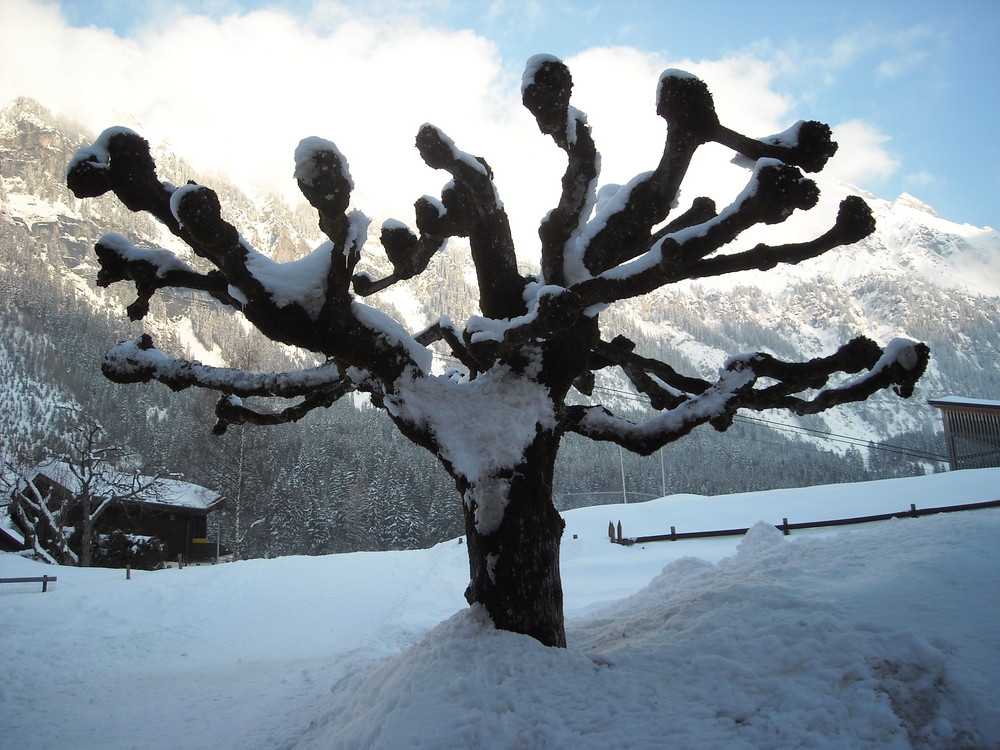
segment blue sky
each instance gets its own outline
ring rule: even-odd
[[[646,130],[659,139],[643,109],[632,113],[628,100],[650,111],[656,72],[666,66],[691,68],[711,84],[720,112],[732,107],[734,123],[756,136],[778,131],[799,118],[830,122],[843,149],[834,175],[888,199],[909,191],[952,221],[1000,227],[1000,51],[1000,3],[996,0],[766,3],[674,2],[457,1],[275,2],[216,0],[193,2],[85,0],[5,0],[0,5],[0,99],[27,94],[97,130],[132,115],[146,135],[168,139],[180,156],[264,185],[283,169],[274,148],[287,163],[298,137],[316,134],[335,140],[368,180],[361,189],[372,196],[385,190],[386,174],[408,173],[395,187],[434,193],[438,183],[412,167],[387,143],[392,138],[412,150],[413,125],[397,112],[440,125],[464,147],[488,157],[495,167],[525,138],[522,153],[539,165],[550,157],[533,149],[549,149],[517,102],[518,79],[526,57],[543,51],[575,63],[576,106],[589,113],[612,180],[628,179],[627,170],[648,168],[639,152]]]

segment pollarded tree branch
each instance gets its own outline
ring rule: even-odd
[[[102,283],[133,280],[138,296],[127,311],[134,320],[146,314],[150,298],[159,289],[170,286],[202,290],[242,312],[267,338],[335,358],[362,368],[383,383],[390,383],[408,366],[420,371],[429,365],[430,354],[414,342],[397,324],[354,301],[349,291],[352,275],[367,234],[368,219],[358,211],[346,211],[352,184],[345,160],[332,143],[315,138],[305,139],[296,150],[296,177],[304,193],[320,214],[320,226],[330,239],[304,258],[279,264],[253,249],[223,217],[217,195],[210,189],[192,183],[180,188],[158,181],[147,141],[128,129],[110,128],[90,146],[78,149],[67,170],[67,183],[79,198],[100,195],[110,190],[131,210],[151,213],[191,247],[198,256],[207,259],[219,269],[202,275],[165,251],[138,251],[125,240],[108,234],[102,240]]]
[[[67,172],[67,184],[78,198],[93,197],[112,191],[125,206],[135,212],[148,212],[192,248],[196,255],[210,260],[225,277],[226,292],[222,292],[222,281],[213,274],[198,274],[184,264],[161,253],[154,259],[148,255],[140,258],[122,242],[109,235],[103,236],[104,251],[101,259],[104,279],[108,284],[128,278],[136,282],[138,298],[128,311],[133,320],[145,314],[152,293],[165,286],[178,286],[183,279],[191,280],[193,289],[203,289],[222,301],[240,308],[243,302],[227,291],[231,285],[247,300],[265,300],[263,286],[245,266],[250,249],[241,239],[236,229],[222,219],[218,199],[213,191],[195,184],[178,188],[158,180],[147,140],[127,128],[109,128],[90,146],[79,149],[71,160]],[[136,264],[136,260],[149,261],[153,266]],[[166,272],[171,272],[170,283],[164,283]]]
[[[225,305],[236,308],[242,306],[229,292],[229,283],[218,270],[203,274],[192,269],[172,252],[160,249],[138,249],[121,234],[109,233],[101,237],[95,245],[95,251],[101,266],[97,276],[97,286],[107,287],[120,281],[130,280],[134,282],[138,298],[127,307],[128,317],[134,321],[141,320],[149,312],[149,301],[158,289],[170,287],[204,291]]]
[[[698,276],[689,271],[697,262],[731,242],[749,227],[760,223],[769,224],[781,222],[796,209],[808,210],[818,201],[818,190],[814,182],[803,177],[797,168],[763,159],[757,165],[748,185],[734,203],[719,214],[701,223],[661,236],[643,256],[577,284],[572,289],[586,305],[605,304],[649,293],[668,283]],[[709,206],[704,203],[699,212],[709,213]]]
[[[527,315],[511,320],[503,332],[503,341],[509,346],[516,346],[532,339],[568,329],[591,307],[649,293],[669,283],[753,269],[766,270],[779,263],[794,264],[821,254],[833,248],[858,241],[874,232],[875,224],[870,208],[858,196],[850,196],[842,202],[834,227],[813,241],[774,247],[760,245],[746,252],[709,258],[704,257],[730,242],[755,223],[779,223],[796,208],[809,209],[819,197],[814,181],[803,178],[797,168],[766,161],[759,163],[748,186],[737,200],[721,214],[714,214],[714,204],[707,198],[696,199],[691,208],[654,235],[657,241],[643,258],[567,288],[543,287],[544,294],[536,295]]]
[[[859,196],[849,196],[841,202],[835,224],[830,230],[812,241],[775,246],[760,244],[748,251],[706,258],[688,266],[682,278],[702,278],[747,270],[768,270],[780,263],[795,264],[820,255],[834,248],[857,242],[873,233],[875,229],[875,221],[870,207]]]
[[[747,137],[720,125],[713,136],[713,140],[734,150],[753,161],[763,158],[775,158],[785,163],[798,166],[808,172],[819,172],[824,168],[828,160],[834,156],[838,148],[838,144],[832,140],[832,133],[828,125],[814,121],[800,121],[782,133],[757,139]]]
[[[368,296],[384,289],[399,281],[408,279],[424,271],[434,254],[443,247],[449,237],[472,237],[476,231],[477,213],[476,204],[472,194],[467,187],[453,180],[443,188],[440,201],[425,195],[415,202],[414,206],[419,237],[401,222],[390,220],[383,223],[381,241],[387,256],[395,269],[390,275],[375,281],[366,273],[356,274],[353,281],[355,291],[362,296]]]
[[[224,434],[230,425],[251,424],[262,426],[270,426],[298,421],[312,411],[319,408],[328,408],[343,396],[355,390],[354,384],[345,377],[329,386],[313,391],[299,403],[288,407],[278,412],[262,412],[246,407],[238,397],[231,395],[224,396],[217,402],[216,409],[217,422],[212,432],[217,435]]]
[[[566,285],[565,255],[570,238],[584,226],[594,201],[599,170],[599,158],[591,132],[584,115],[569,104],[573,80],[567,66],[555,57],[540,55],[529,59],[522,77],[522,102],[535,118],[540,131],[550,136],[568,156],[567,167],[561,180],[562,188],[558,204],[542,221],[539,228],[541,243],[541,272],[545,284]]]
[[[716,205],[712,199],[705,197],[699,197],[694,199],[689,209],[666,224],[650,236],[648,244],[635,247],[630,254],[622,254],[619,260],[619,264],[630,260],[647,251],[658,241],[668,236],[687,228],[706,223],[717,217]]]
[[[589,223],[585,214],[593,204],[598,162],[584,117],[569,105],[572,82],[566,65],[548,55],[530,59],[522,81],[522,101],[535,117],[541,131],[552,136],[569,157],[560,204],[545,220],[540,230],[543,242],[543,277],[548,283],[567,284],[556,260],[570,260],[565,268],[571,282],[604,272],[650,249],[652,227],[667,218],[696,148],[710,141],[719,142],[754,160],[766,158],[818,172],[837,149],[826,124],[801,121],[782,134],[753,140],[719,124],[710,92],[701,80],[683,71],[667,70],[661,76],[657,93],[657,113],[667,121],[667,139],[661,159],[655,171],[640,175],[623,188]],[[573,263],[579,259],[586,266],[586,275]],[[787,212],[765,222],[783,221]],[[719,248],[706,246],[702,257]],[[588,158],[578,158],[578,151]]]
[[[623,260],[635,256],[648,240],[653,227],[666,219],[677,199],[681,185],[696,149],[711,139],[720,126],[708,87],[700,79],[680,71],[668,70],[661,75],[657,93],[657,114],[667,121],[667,132],[662,156],[655,170],[637,177],[619,191],[604,214],[596,216],[593,224],[598,230],[586,239],[585,264],[592,274],[597,274],[619,265]]]
[[[337,295],[328,278],[336,275],[334,258],[344,256],[335,250],[332,241],[320,246],[307,258],[280,264],[259,253],[244,240],[236,228],[223,219],[217,195],[211,189],[197,185],[188,185],[176,190],[171,197],[171,211],[200,249],[200,254],[215,264],[224,276],[233,298],[238,294],[239,308],[256,327],[273,340],[331,356],[336,343],[327,336],[328,327],[317,324],[332,301],[339,302],[331,316],[341,319],[350,315],[342,312],[351,309],[346,280],[342,282],[341,294]],[[299,272],[299,265],[307,265],[307,273]]]
[[[218,267],[230,285],[238,289],[250,301],[262,300],[267,294],[265,287],[247,268],[247,262],[252,250],[244,241],[235,227],[223,219],[219,200],[215,191],[203,186],[191,184],[176,189],[171,197],[171,210],[176,219],[198,245],[202,255]]]
[[[170,208],[170,200],[174,187],[158,180],[154,162],[147,141],[130,129],[114,126],[102,132],[92,145],[77,150],[67,169],[67,185],[77,198],[96,197],[110,191],[132,212],[146,211],[158,219],[174,234],[186,242],[197,252],[197,246],[180,226]]]
[[[672,401],[674,405],[642,423],[637,424],[616,416],[602,406],[572,406],[567,409],[564,424],[566,429],[592,439],[613,442],[644,456],[686,435],[698,425],[709,423],[719,431],[727,429],[739,409],[757,410],[783,408],[800,415],[817,413],[838,405],[864,400],[876,392],[891,387],[901,397],[909,397],[930,360],[927,345],[901,339],[894,340],[883,350],[862,336],[848,343],[831,356],[804,363],[783,363],[767,354],[742,355],[729,361],[715,384],[695,395],[686,395],[663,390],[663,402]],[[830,376],[838,372],[855,373],[865,369],[869,371],[842,385],[821,390],[810,399],[792,395],[822,387]],[[755,387],[759,378],[778,381],[760,388]]]
[[[637,256],[647,252],[659,242],[670,235],[696,225],[704,224],[717,217],[714,201],[706,197],[695,198],[689,209],[666,224],[650,236],[645,244],[636,244],[629,247],[622,247],[616,261],[620,263],[633,259]],[[588,304],[604,304],[599,296],[593,296],[592,284],[584,284],[581,294],[576,295],[577,303],[581,305]],[[661,280],[647,291],[665,284],[668,280]],[[581,287],[577,286],[570,290],[580,291]]]
[[[685,264],[713,253],[736,238],[740,233],[757,224],[774,224],[783,222],[796,210],[810,210],[818,202],[819,190],[813,181],[803,177],[797,168],[770,160],[762,160],[757,163],[748,185],[732,204],[718,215],[700,225],[695,225],[674,234],[677,252],[662,256],[665,263]]]
[[[348,211],[351,192],[354,186],[346,159],[332,142],[316,137],[301,140],[295,151],[295,177],[300,190],[319,215],[319,227],[329,238],[332,244],[331,256],[327,278],[327,297],[347,297],[354,269],[359,261],[365,238],[360,230],[362,226],[367,230],[367,224],[357,213]]]
[[[418,151],[428,167],[447,170],[455,179],[455,188],[451,193],[446,189],[442,195],[444,207],[450,212],[449,199],[463,204],[464,213],[470,225],[466,227],[480,290],[480,308],[485,316],[498,319],[512,318],[525,312],[521,294],[526,282],[518,272],[509,221],[494,184],[492,171],[484,160],[459,150],[451,139],[434,126],[426,124],[420,128],[416,140]],[[473,211],[468,210],[467,205],[470,199]]]
[[[422,231],[419,237],[415,234],[403,223],[395,220],[388,220],[382,224],[380,241],[394,269],[390,275],[375,281],[366,273],[354,274],[353,285],[355,292],[363,296],[368,296],[384,289],[399,281],[403,281],[418,275],[426,269],[433,256],[443,246],[448,234],[437,236]],[[432,211],[435,219],[441,216],[435,203],[428,198],[421,198],[415,205],[418,217],[418,227],[427,225],[432,220],[420,221],[421,212]]]
[[[226,287],[233,285],[245,296],[260,296],[260,286],[245,267],[247,250],[234,227],[223,221],[217,197],[213,191],[193,184],[178,188],[158,180],[148,141],[127,128],[108,128],[92,144],[77,151],[67,168],[67,185],[78,198],[93,197],[112,191],[121,202],[133,212],[148,212],[192,248],[196,255],[210,260],[226,277]],[[160,253],[154,261],[148,256],[140,258],[120,241],[105,235],[103,256],[99,250],[105,283],[128,279],[136,282],[138,298],[129,309],[130,318],[137,319],[146,314],[150,297],[159,287],[179,285],[174,283],[163,283],[165,268],[173,273],[170,282],[180,282],[184,276],[193,282],[193,289],[204,289],[229,305],[237,301],[230,293],[219,294],[221,283],[211,275],[190,275],[187,265]],[[153,261],[156,273],[150,276],[148,266],[127,262],[137,260]]]
[[[174,358],[156,348],[150,336],[145,334],[137,339],[120,343],[105,354],[102,370],[106,377],[117,383],[160,382],[177,391],[196,386],[243,398],[252,397],[270,397],[295,398],[309,395],[315,392],[347,387],[350,382],[335,363],[329,362],[314,368],[285,373],[253,373],[238,369],[207,366],[198,362]]]
[[[320,228],[334,243],[342,246],[347,230],[346,216],[348,211],[351,193],[354,187],[346,159],[332,142],[315,137],[301,139],[294,153],[295,165],[294,177],[300,190],[309,203],[318,211]]]
[[[675,407],[692,396],[705,392],[713,384],[704,380],[683,375],[665,363],[634,353],[635,343],[623,336],[618,336],[610,342],[601,341],[593,348],[592,368],[597,369],[612,366],[619,366],[636,388],[650,399],[650,405],[657,410]]]
[[[468,369],[470,378],[488,369],[494,357],[495,352],[491,349],[489,358],[485,359],[480,358],[481,347],[468,345],[462,338],[462,332],[454,327],[449,319],[443,318],[416,335],[415,340],[420,344],[426,346],[439,341],[444,341],[449,347],[453,355]]]

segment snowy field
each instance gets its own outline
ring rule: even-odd
[[[124,571],[43,566],[0,552],[0,577],[58,574],[58,584],[47,594],[21,592],[0,593],[0,745],[11,750],[239,750],[336,748],[1000,748],[1000,509],[898,520],[848,530],[784,535],[763,523],[742,537],[627,546],[609,544],[607,522],[621,520],[626,536],[753,525],[760,520],[775,524],[991,500],[1000,497],[1000,468],[860,484],[706,498],[673,496],[641,505],[593,507],[568,513],[562,554],[570,648],[548,649],[525,637],[493,630],[479,612],[464,606],[465,546],[452,541],[427,550],[274,559],[123,575]]]

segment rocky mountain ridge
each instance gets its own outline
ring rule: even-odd
[[[854,479],[880,461],[857,451],[867,440],[907,445],[920,452],[942,453],[939,415],[924,400],[949,393],[987,399],[1000,397],[1000,238],[995,230],[949,223],[910,195],[889,202],[866,194],[880,226],[873,237],[800,265],[682,284],[618,305],[601,315],[606,338],[621,333],[637,341],[643,354],[660,357],[689,374],[712,376],[727,355],[764,349],[784,358],[801,359],[824,354],[859,333],[884,342],[899,335],[929,342],[933,361],[916,396],[908,402],[889,396],[806,420],[764,415],[770,426],[746,421],[747,441],[730,443],[707,433],[671,451],[670,490],[707,492]],[[164,349],[208,363],[258,369],[287,369],[308,360],[303,354],[280,349],[248,330],[241,318],[189,293],[158,296],[142,325],[128,323],[123,311],[131,290],[97,288],[93,242],[107,230],[123,233],[140,246],[164,246],[187,257],[189,251],[150,218],[127,211],[111,197],[78,202],[64,186],[65,166],[75,150],[93,137],[25,98],[0,109],[0,372],[5,372],[0,425],[7,447],[29,454],[71,427],[58,405],[76,405],[147,447],[148,457],[183,463],[194,433],[207,433],[212,408],[200,394],[170,394],[160,387],[130,388],[109,384],[98,374],[101,354],[117,341],[149,330]],[[415,331],[445,314],[459,322],[478,312],[467,248],[453,241],[421,276],[367,299]],[[281,261],[304,256],[320,239],[311,208],[292,209],[276,198],[253,199],[223,180],[205,179],[219,194],[226,216],[256,248]],[[602,469],[566,470],[564,491],[601,491],[625,470],[633,487],[666,488],[668,473],[657,465],[627,463],[605,446],[566,446],[567,460]],[[288,456],[261,483],[281,481],[290,486],[297,466],[316,464],[305,447],[320,431],[313,425],[308,433],[286,430]],[[602,380],[594,398],[616,409],[641,409],[624,378]],[[697,477],[698,451],[719,451],[739,480]],[[160,177],[178,185],[199,176],[172,154],[156,153]],[[352,453],[352,461],[337,459],[341,475],[351,472],[353,497],[367,494],[366,459]],[[787,227],[765,227],[767,240],[816,235],[817,220],[809,217]],[[937,465],[897,454],[878,469],[883,476],[932,469]],[[377,418],[346,404],[331,411],[331,430]],[[386,268],[374,221],[364,261],[377,275]],[[833,204],[855,187],[820,180],[825,202]],[[450,491],[433,469],[420,468],[425,486]],[[805,441],[812,446],[797,465],[787,447]],[[377,438],[405,451],[388,430]],[[759,447],[774,442],[783,448],[780,456]],[[854,438],[848,442],[829,439],[829,433]]]

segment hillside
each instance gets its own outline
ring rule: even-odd
[[[183,249],[151,220],[127,211],[110,198],[78,202],[63,185],[64,167],[77,147],[92,138],[35,102],[21,98],[0,110],[0,370],[0,429],[8,455],[26,462],[71,433],[74,410],[104,423],[109,439],[138,447],[149,470],[160,466],[223,492],[231,500],[223,536],[247,554],[261,555],[424,546],[460,532],[450,481],[430,457],[406,443],[380,414],[358,401],[334,405],[327,413],[278,430],[240,429],[220,440],[211,438],[212,400],[204,394],[112,385],[99,374],[100,357],[115,342],[148,329],[163,348],[204,362],[278,371],[303,363],[302,354],[280,349],[247,329],[241,320],[190,294],[158,298],[141,327],[124,318],[128,290],[96,288],[92,243],[106,231],[119,231],[142,245]],[[884,397],[806,420],[747,414],[725,436],[703,431],[649,459],[621,455],[615,448],[568,439],[563,446],[556,490],[563,507],[591,504],[623,487],[638,497],[672,491],[706,494],[916,474],[941,467],[940,417],[924,399],[952,393],[994,399],[1000,390],[1000,284],[993,260],[1000,252],[997,232],[948,222],[908,195],[889,202],[868,195],[881,228],[866,241],[796,267],[682,285],[624,304],[601,315],[606,337],[621,333],[638,342],[640,351],[663,358],[693,375],[711,375],[729,354],[760,349],[796,359],[812,357],[861,332],[884,341],[899,334],[930,343],[933,363],[913,400]],[[465,247],[454,243],[421,277],[376,296],[373,302],[416,330],[444,314],[461,321],[476,312]],[[250,197],[219,177],[202,177],[219,193],[228,216],[250,242],[280,261],[302,256],[317,242],[315,219],[309,210],[289,208],[275,198]],[[621,411],[642,408],[623,378],[601,380],[594,396]],[[160,176],[177,184],[198,178],[185,163],[159,149]],[[850,186],[824,182],[820,217]],[[374,241],[368,242],[369,265],[385,265],[384,256]],[[816,233],[812,217],[787,232]],[[902,450],[869,452],[868,442],[901,446]]]
[[[890,521],[846,532],[783,536],[769,525],[784,516],[816,518],[996,499],[1000,468],[922,477],[712,498],[675,496],[637,505],[598,507],[569,512],[562,558],[570,648],[549,650],[527,637],[496,631],[461,599],[468,572],[465,548],[454,539],[426,550],[286,558],[137,573],[127,582],[122,571],[48,567],[0,552],[0,576],[57,574],[50,593],[0,593],[0,655],[11,668],[0,682],[0,707],[6,744],[25,750],[50,748],[310,750],[429,748],[678,748],[910,750],[994,750],[1000,746],[1000,646],[992,626],[1000,615],[1000,510],[986,510]],[[626,529],[711,528],[746,523],[754,528],[745,536],[624,547],[607,542],[608,518],[621,518]]]

